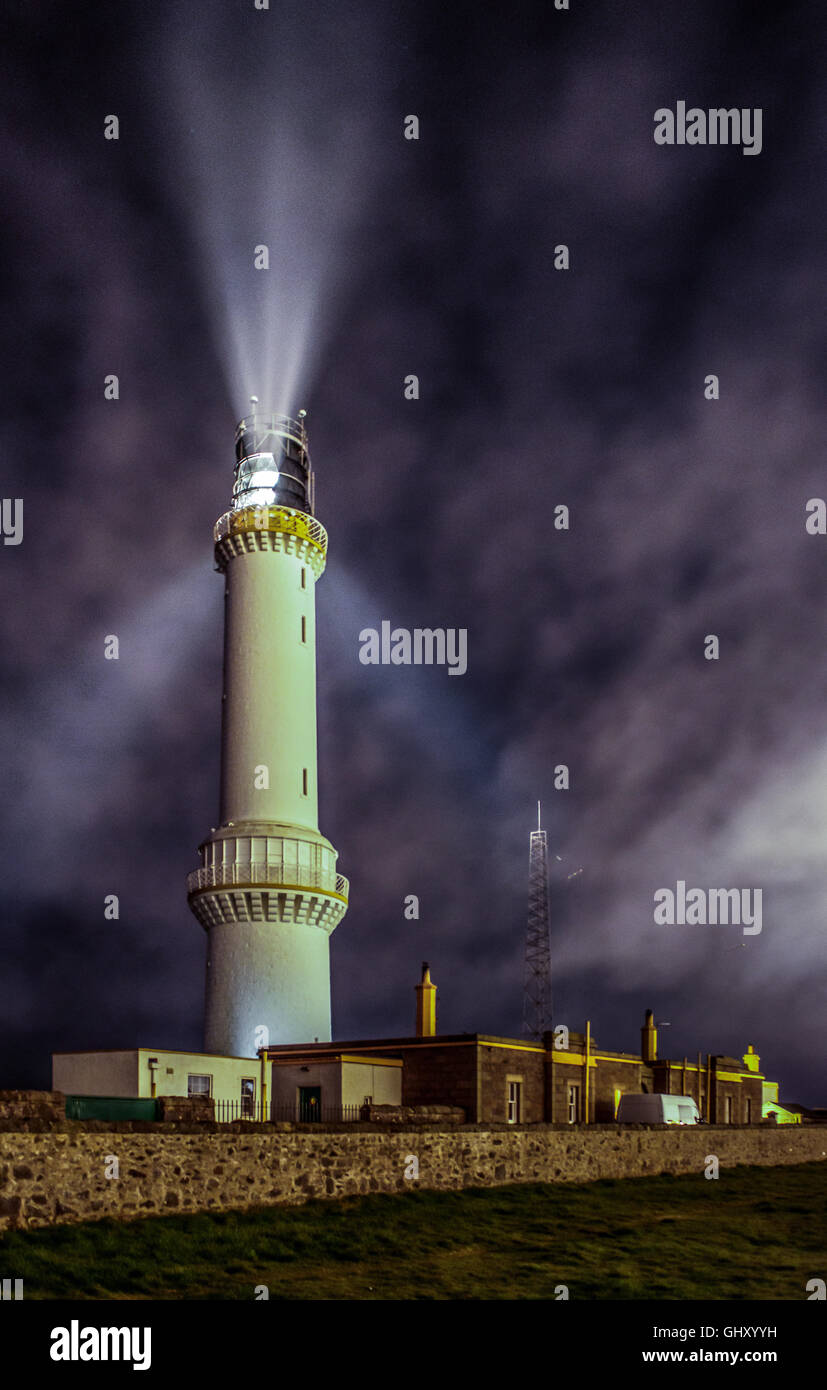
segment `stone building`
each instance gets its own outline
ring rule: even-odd
[[[283,1044],[264,1049],[271,1078],[271,1102],[281,1118],[324,1116],[343,1104],[459,1107],[470,1123],[612,1123],[624,1092],[680,1094],[693,1096],[706,1122],[744,1124],[762,1121],[766,1082],[759,1069],[759,1058],[751,1045],[741,1060],[717,1053],[673,1060],[657,1057],[657,1031],[651,1009],[645,1017],[639,1054],[612,1051],[599,1046],[588,1025],[582,1034],[561,1028],[545,1034],[542,1042],[483,1034],[437,1035],[435,1025],[435,990],[426,964],[417,991],[417,1032],[414,1037],[311,1044]],[[371,1077],[371,1088],[358,1095],[358,1083]]]

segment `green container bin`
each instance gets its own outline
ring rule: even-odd
[[[123,1120],[145,1120],[154,1121],[159,1118],[159,1104],[156,1099],[92,1096],[72,1096],[66,1095],[66,1115],[67,1119],[116,1121]]]

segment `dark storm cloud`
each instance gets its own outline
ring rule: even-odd
[[[557,1016],[577,1028],[587,1013],[602,1045],[633,1046],[644,1006],[670,1019],[669,1051],[742,1050],[750,1041],[798,1099],[824,1097],[809,1057],[822,1053],[825,773],[823,539],[804,534],[804,502],[824,493],[822,369],[823,198],[810,163],[815,102],[806,42],[816,11],[740,24],[736,6],[597,8],[566,14],[526,3],[505,18],[415,6],[359,7],[301,6],[291,24],[205,4],[197,33],[184,6],[154,7],[107,42],[120,58],[107,77],[106,108],[130,113],[120,148],[104,148],[97,106],[73,131],[35,99],[59,58],[31,47],[16,89],[15,136],[4,170],[12,210],[15,334],[5,337],[15,401],[4,426],[4,495],[26,497],[26,542],[4,552],[8,796],[3,822],[16,904],[7,929],[28,1009],[59,1016],[61,1045],[199,1044],[202,941],[183,899],[183,878],[216,814],[222,585],[210,571],[210,525],[229,497],[233,416],[245,407],[244,328],[256,359],[273,330],[307,332],[296,387],[309,411],[319,515],[331,534],[331,560],[318,593],[321,823],[351,880],[351,909],[333,940],[337,1035],[408,1033],[419,960],[428,957],[440,990],[440,1027],[512,1032],[518,1027],[528,832],[541,795],[553,853],[553,952]],[[92,1038],[40,966],[34,923],[64,890],[66,925],[121,1008]],[[765,107],[763,154],[654,146],[652,114],[675,101]],[[651,894],[681,878],[703,885],[764,888],[764,930],[654,927]],[[361,666],[357,633],[386,619],[398,625],[467,627],[469,671]],[[280,254],[265,295],[241,261],[268,221]],[[107,891],[122,895],[121,954],[91,946]],[[124,636],[119,666],[101,660],[105,632]],[[123,378],[118,406],[100,399],[107,371]],[[26,1023],[19,1006],[10,1026],[9,1069]],[[422,115],[420,142],[400,138],[406,113]],[[553,791],[556,764],[571,766],[572,791]],[[721,636],[721,661],[703,661],[703,637]],[[571,246],[572,270],[553,270],[556,243]],[[403,400],[402,378],[420,375],[421,401]],[[421,921],[403,920],[402,898],[420,895]],[[553,530],[555,504],[571,507],[571,531]],[[703,378],[720,375],[721,401],[703,400]],[[54,380],[60,417],[45,405]]]

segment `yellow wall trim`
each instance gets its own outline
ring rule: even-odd
[[[370,1065],[401,1068],[405,1065],[402,1059],[374,1058],[371,1059]],[[342,1054],[339,1060],[348,1063],[365,1063],[365,1059],[363,1055],[350,1055]]]
[[[740,1081],[754,1079],[765,1080],[764,1074],[750,1071],[736,1073],[719,1071],[713,1074],[723,1079]],[[672,1073],[684,1070],[683,1063],[670,1060],[668,1064]],[[697,1064],[687,1063],[686,1069],[687,1073],[693,1072],[697,1074],[698,1070]],[[706,1073],[707,1068],[705,1062],[700,1069],[702,1075]]]
[[[643,1063],[641,1057],[636,1057],[605,1054],[594,1054],[596,1059],[605,1062],[622,1062],[627,1064],[641,1066],[649,1066],[652,1064]]]

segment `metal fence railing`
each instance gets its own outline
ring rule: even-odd
[[[246,1101],[225,1101],[215,1100],[215,1121],[225,1123],[240,1120],[259,1122],[326,1123],[356,1122],[368,1114],[363,1105],[321,1106],[312,1103],[270,1104],[262,1106],[260,1102]]]

